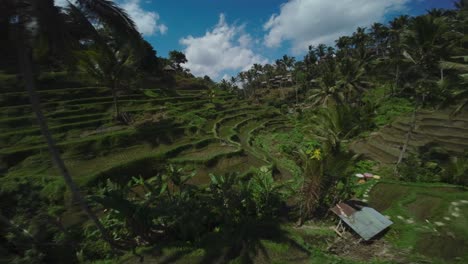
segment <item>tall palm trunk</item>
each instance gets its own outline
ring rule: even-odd
[[[296,108],[298,105],[298,88],[296,84],[295,88],[296,100]]]
[[[29,98],[42,134],[46,140],[50,154],[54,163],[59,170],[67,186],[69,187],[74,199],[80,206],[94,224],[101,234],[104,240],[109,243],[113,247],[117,247],[107,231],[94,213],[87,204],[78,187],[73,180],[68,170],[63,161],[49,130],[46,120],[41,110],[39,97],[36,89],[36,85],[33,73],[32,49],[26,44],[26,38],[22,35],[24,31],[19,30],[17,43],[19,64]]]
[[[399,66],[397,63],[395,76],[394,87],[393,94],[395,95],[397,91],[398,87],[399,75]]]
[[[398,167],[402,161],[405,153],[406,153],[407,149],[408,146],[410,141],[411,135],[416,125],[416,117],[417,107],[415,107],[413,111],[411,121],[410,126],[406,135],[405,142],[402,148],[400,153],[396,164],[394,170],[395,175],[399,174],[398,173]]]
[[[120,110],[118,102],[118,98],[116,89],[115,84],[112,84],[111,86],[112,94],[113,98],[114,110],[115,119],[117,120],[120,116]]]

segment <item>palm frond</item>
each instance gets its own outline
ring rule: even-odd
[[[452,69],[460,71],[464,71],[468,72],[468,64],[458,63],[457,62],[441,61],[440,63],[440,67],[443,69],[447,70],[451,70]]]
[[[67,54],[76,46],[77,40],[70,35],[68,29],[67,30],[66,16],[61,10],[61,8],[54,5],[54,0],[46,0],[42,1],[34,1],[33,6],[32,15],[37,18],[39,31],[37,33],[43,36],[47,36],[49,43],[49,48],[51,52],[59,55],[66,60],[71,59]]]
[[[141,37],[138,31],[134,22],[124,10],[118,6],[112,1],[108,0],[76,0],[77,3],[88,13],[93,16],[106,26],[111,29],[119,35],[127,38],[131,41],[136,43],[140,41]]]
[[[73,24],[77,26],[81,30],[85,32],[91,36],[97,43],[102,43],[104,42],[94,26],[92,24],[89,19],[84,12],[77,7],[73,4],[69,2],[67,6],[66,10],[70,19]]]

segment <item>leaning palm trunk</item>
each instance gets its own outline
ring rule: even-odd
[[[396,164],[395,167],[394,171],[396,175],[398,172],[398,167],[401,162],[402,162],[404,155],[405,154],[410,141],[410,139],[413,129],[414,131],[416,120],[416,113],[417,109],[416,106],[414,110],[413,111],[410,126],[406,135],[405,142],[402,148]]]
[[[396,69],[394,84],[393,95],[395,95],[396,94],[398,89],[399,75],[399,64],[398,66],[397,64]]]
[[[73,180],[68,170],[63,161],[49,130],[47,123],[40,106],[40,101],[36,89],[36,85],[33,74],[32,50],[26,45],[26,39],[21,36],[22,32],[18,32],[19,38],[17,44],[20,70],[22,74],[27,92],[29,96],[33,111],[34,112],[42,134],[46,141],[53,161],[59,170],[67,186],[69,187],[74,199],[81,207],[102,235],[103,239],[107,242],[114,248],[118,247],[111,238],[107,231],[94,213],[87,204],[78,187]]]
[[[300,206],[300,217],[297,224],[298,226],[302,226],[306,220],[306,219],[310,217],[316,208],[317,205],[320,198],[321,176],[315,175],[308,179],[304,179],[301,189],[302,195],[302,199]]]
[[[304,178],[302,184],[300,192],[301,192],[301,199],[299,208],[300,212],[299,219],[297,223],[298,226],[302,226],[306,220],[312,215],[317,207],[319,201],[320,201],[323,176],[323,165],[321,161],[317,164],[309,160],[310,159],[305,155],[305,167],[303,175]]]
[[[113,99],[114,109],[115,120],[118,120],[120,117],[120,110],[118,102],[118,97],[115,85],[114,83],[111,87]]]

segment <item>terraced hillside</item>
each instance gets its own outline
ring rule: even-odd
[[[416,113],[415,120],[415,127],[410,136],[408,147],[409,152],[418,150],[422,147],[438,147],[449,153],[456,154],[462,154],[468,150],[468,111],[455,116],[450,116],[450,110],[438,111],[421,110]],[[382,128],[378,132],[374,133],[368,138],[354,143],[350,147],[357,153],[362,154],[370,158],[385,164],[389,164],[396,163],[401,150],[406,141],[406,137],[411,124],[411,117],[400,117],[390,125]]]
[[[92,185],[109,178],[123,183],[132,177],[148,177],[156,175],[160,169],[170,163],[196,171],[196,175],[192,180],[196,183],[207,183],[209,173],[219,173],[236,172],[241,176],[246,175],[259,166],[274,166],[269,155],[252,145],[255,136],[287,123],[287,119],[274,109],[240,100],[233,95],[221,92],[214,98],[209,97],[207,91],[179,91],[166,96],[160,90],[139,90],[119,97],[122,111],[129,113],[134,121],[131,125],[118,124],[112,119],[113,112],[111,91],[103,87],[84,87],[79,88],[44,90],[40,91],[42,105],[52,133],[73,176],[80,185]],[[8,92],[0,95],[0,139],[1,175],[4,182],[19,182],[25,175],[47,182],[59,189],[63,188],[60,178],[51,163],[46,145],[35,122],[26,93],[22,92]],[[278,169],[276,177],[290,177],[285,169]],[[3,191],[9,189],[6,183]]]

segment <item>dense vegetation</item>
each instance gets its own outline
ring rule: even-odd
[[[162,262],[295,262],[316,261],[338,263],[361,261],[466,261],[467,218],[468,152],[467,84],[468,80],[468,7],[464,1],[457,2],[455,10],[431,10],[419,17],[398,16],[387,25],[376,23],[370,29],[359,28],[350,36],[339,37],[334,48],[326,45],[310,46],[303,60],[285,55],[274,64],[254,65],[234,78],[215,83],[208,77],[196,78],[183,65],[188,61],[182,52],[173,50],[168,59],[159,57],[151,45],[142,39],[128,15],[111,1],[76,0],[65,9],[54,6],[54,1],[7,1],[0,13],[0,34],[9,37],[1,43],[0,102],[0,263],[26,263],[135,262],[146,259]],[[392,217],[396,226],[388,234],[391,256],[367,255],[358,257],[332,251],[327,243],[334,240],[329,207],[348,198],[362,198]],[[353,174],[373,171],[382,177],[381,183],[373,180],[360,184]],[[377,132],[383,139],[383,149],[371,148]],[[398,138],[385,130],[397,129],[403,136]],[[427,241],[439,241],[437,249]]]

